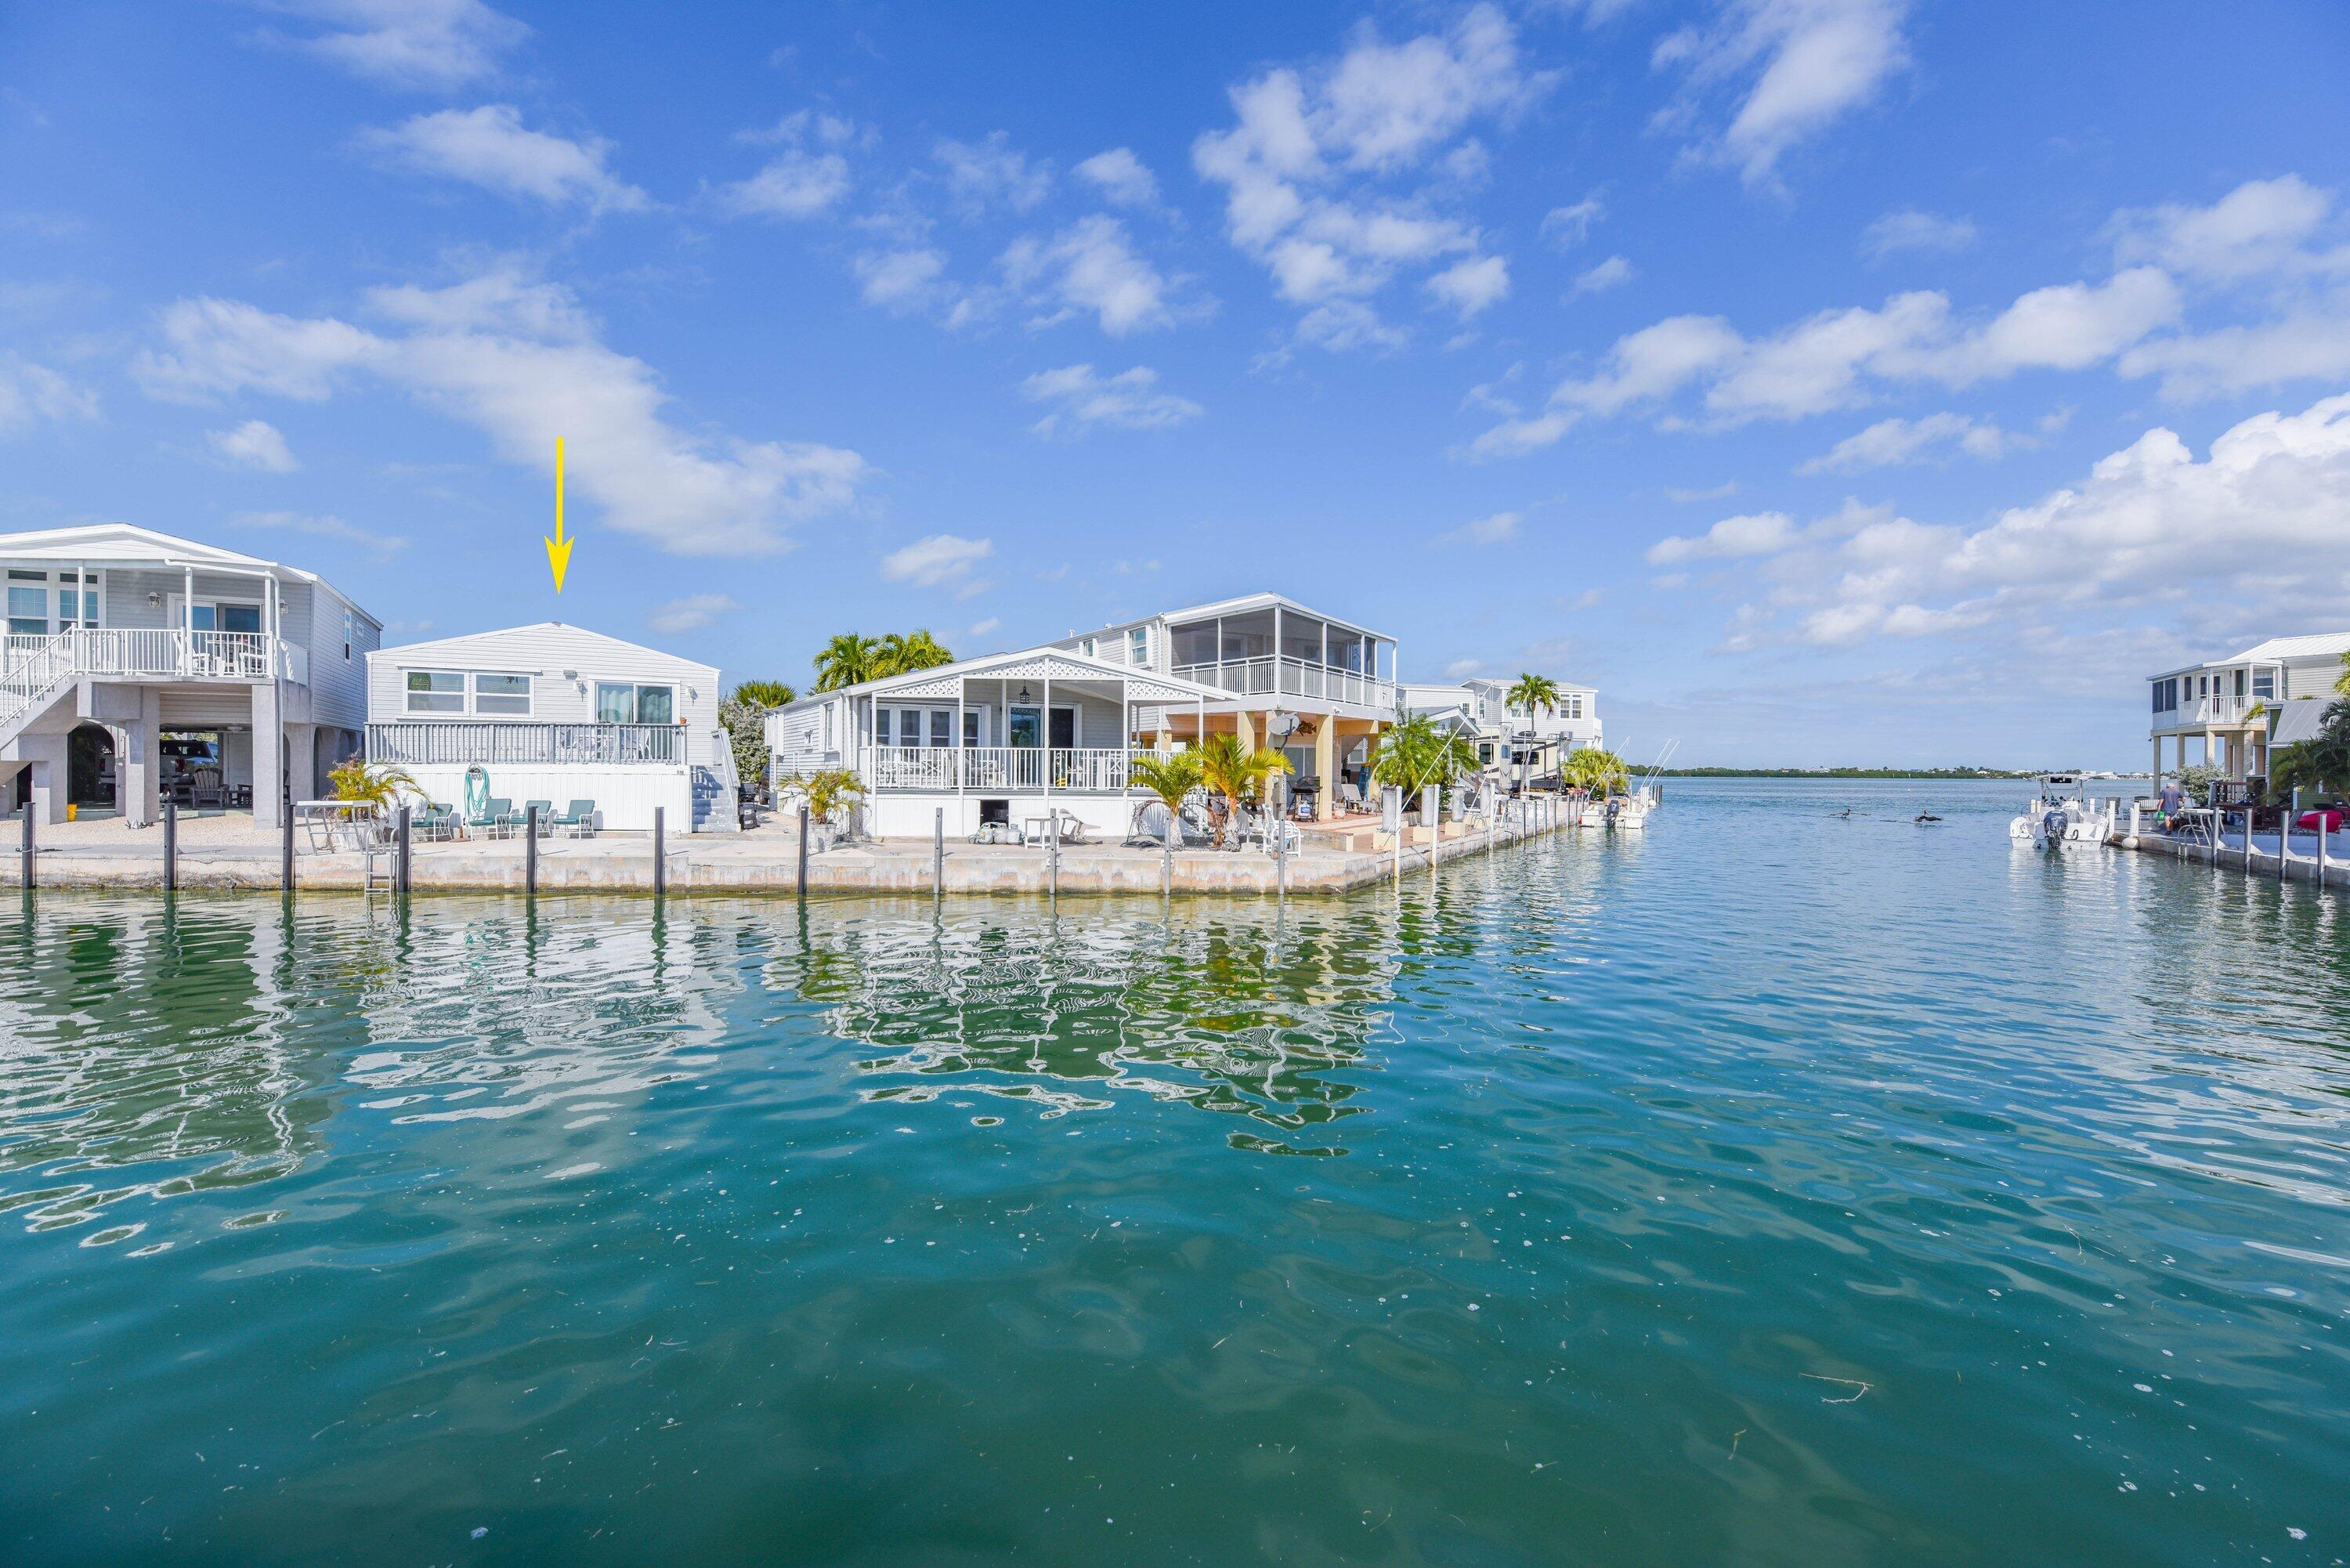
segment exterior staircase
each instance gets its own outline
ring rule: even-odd
[[[6,757],[26,727],[47,712],[59,698],[72,691],[80,670],[70,640],[57,637],[10,660],[0,673],[0,757]]]

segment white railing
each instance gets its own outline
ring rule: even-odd
[[[948,747],[876,746],[865,749],[865,765],[858,771],[874,791],[883,793],[970,791],[973,793],[1042,794],[1047,789],[1075,793],[1118,794],[1128,788],[1129,752],[1116,748]]]
[[[681,765],[685,760],[684,729],[676,725],[461,721],[380,722],[368,725],[368,758],[375,763],[400,766],[447,764],[518,765],[528,764]]]
[[[2181,701],[2175,708],[2153,710],[2153,723],[2158,728],[2178,728],[2209,724],[2241,722],[2254,705],[2265,702],[2273,707],[2274,699],[2220,694],[2205,698]]]
[[[307,684],[307,652],[266,634],[165,629],[78,628],[46,636],[10,635],[0,647],[0,668],[9,671],[29,660],[60,656],[68,660],[71,673],[104,677],[265,681],[279,677]]]
[[[1385,711],[1394,705],[1394,683],[1362,673],[1287,656],[1253,658],[1179,666],[1172,671],[1176,677],[1244,695],[1291,695],[1323,699]]]
[[[0,736],[12,730],[40,700],[73,674],[71,645],[53,638],[48,647],[26,651],[21,658],[11,655],[11,661],[0,677]]]

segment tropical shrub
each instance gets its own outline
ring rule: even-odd
[[[1273,774],[1292,772],[1291,765],[1281,752],[1269,748],[1247,749],[1235,734],[1211,734],[1196,751],[1203,784],[1224,799],[1228,814],[1236,815],[1243,801],[1259,799],[1265,783]],[[1216,844],[1222,847],[1226,826],[1225,820],[1216,819],[1213,824]]]
[[[395,806],[403,792],[421,795],[422,792],[411,775],[398,767],[371,764],[355,755],[328,773],[337,801],[371,804],[388,810]]]
[[[1628,766],[1619,756],[1602,748],[1586,746],[1577,748],[1567,755],[1561,766],[1562,781],[1570,787],[1580,788],[1603,797],[1623,791],[1628,786]]]

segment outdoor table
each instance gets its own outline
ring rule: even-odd
[[[1046,843],[1050,835],[1053,817],[1049,815],[1026,816],[1023,820],[1023,843],[1041,845]]]

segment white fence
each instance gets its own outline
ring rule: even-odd
[[[1292,695],[1319,698],[1386,711],[1394,706],[1394,684],[1355,671],[1294,658],[1264,656],[1256,658],[1180,666],[1173,670],[1175,677],[1244,695]]]
[[[875,793],[948,792],[1041,794],[1049,786],[1055,792],[1118,794],[1128,788],[1129,753],[1120,748],[961,747],[866,747],[867,765],[858,771]]]
[[[298,683],[307,683],[307,651],[264,633],[78,628],[47,636],[11,635],[0,639],[0,671],[12,672],[37,659],[54,665],[61,659],[68,673],[103,677],[141,677],[259,681],[281,675]]]
[[[455,721],[408,721],[369,724],[367,754],[372,763],[407,767],[443,764],[614,765],[681,765],[686,758],[685,730],[676,725]]]

